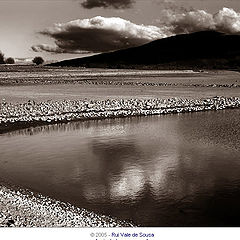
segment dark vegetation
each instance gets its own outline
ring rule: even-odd
[[[42,57],[36,57],[31,61],[37,65],[40,65],[44,63],[44,61]]]
[[[9,59],[8,57],[5,61],[6,64],[14,64],[15,62],[14,58],[9,57]]]
[[[0,51],[0,64],[15,64],[15,59],[11,57],[7,58],[5,58],[3,53]],[[41,57],[36,57],[31,61],[37,65],[40,65],[44,63],[44,59]]]
[[[144,45],[137,47],[120,50],[113,52],[105,53],[88,57],[73,59],[50,64],[50,66],[62,66],[102,68],[115,68],[148,69],[223,69],[240,70],[240,35],[232,35],[211,31],[204,31],[188,34],[184,34],[171,37],[154,41]]]
[[[4,59],[4,55],[0,50],[0,64],[4,64],[5,63]]]
[[[14,64],[15,62],[15,60],[14,59],[10,57],[6,59],[5,60],[4,55],[0,50],[0,64]]]

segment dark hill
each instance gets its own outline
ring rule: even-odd
[[[73,59],[50,64],[52,66],[63,66],[86,67],[117,68],[134,68],[157,69],[177,69],[196,68],[219,69],[236,69],[240,68],[240,35],[232,35],[211,31],[204,31],[195,33],[178,35],[171,37],[153,41],[147,44],[137,47],[125,49],[107,53],[100,54],[88,57]]]

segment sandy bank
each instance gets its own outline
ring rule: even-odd
[[[89,211],[82,209],[76,207],[70,204],[61,202],[47,197],[24,190],[20,189],[16,190],[0,185],[0,227],[133,227],[134,225],[130,223],[124,221],[120,221],[104,215],[99,215]]]

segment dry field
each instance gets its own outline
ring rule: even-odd
[[[56,68],[44,67],[8,65],[2,65],[0,68],[0,100],[4,99],[8,102],[25,102],[29,100],[41,101],[50,100],[61,100],[66,99],[70,100],[77,99],[88,99],[139,98],[143,99],[148,98],[169,98],[173,97],[194,98],[221,96],[231,97],[240,95],[240,73],[229,71],[210,71],[194,72],[190,70],[183,71],[125,70],[69,68]]]

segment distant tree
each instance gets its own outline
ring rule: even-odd
[[[36,57],[31,61],[37,65],[43,64],[44,62],[43,58],[41,57]]]
[[[14,58],[10,57],[6,59],[5,62],[7,64],[14,64],[15,62]]]
[[[0,50],[0,64],[4,64],[5,63],[4,59],[4,55]]]

